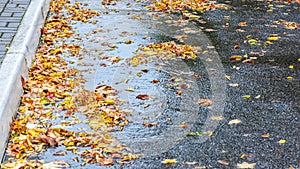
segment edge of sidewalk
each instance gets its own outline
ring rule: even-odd
[[[0,164],[4,155],[4,154],[8,139],[10,130],[10,125],[11,121],[17,110],[19,103],[21,94],[23,94],[22,81],[28,79],[28,69],[31,65],[34,58],[35,53],[38,46],[41,33],[40,31],[44,24],[49,8],[51,0],[31,0],[27,10],[22,20],[7,52],[0,68]]]

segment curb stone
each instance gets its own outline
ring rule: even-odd
[[[3,62],[0,69],[0,132],[0,162],[2,158],[3,158],[9,135],[10,128],[9,125],[11,123],[12,119],[16,112],[19,104],[20,98],[23,92],[22,84],[22,80],[26,80],[28,77],[28,69],[31,65],[39,42],[40,34],[41,34],[40,30],[44,24],[49,9],[50,1],[52,0],[32,0],[24,16],[16,34],[11,44]]]

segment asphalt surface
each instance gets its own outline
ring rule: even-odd
[[[163,165],[161,161],[166,158],[175,158],[179,161],[198,161],[200,166],[205,166],[208,168],[237,168],[236,164],[244,162],[256,163],[255,168],[299,168],[299,101],[299,72],[299,63],[298,59],[300,55],[299,48],[300,29],[290,30],[281,25],[274,24],[273,21],[282,20],[299,23],[300,5],[296,3],[287,4],[272,2],[271,3],[251,1],[225,1],[230,6],[228,10],[220,9],[206,12],[199,14],[200,18],[194,20],[195,25],[204,30],[218,53],[222,61],[225,70],[225,74],[232,78],[226,84],[235,83],[239,83],[238,87],[227,86],[226,93],[226,104],[223,116],[225,120],[220,122],[219,127],[215,130],[211,139],[201,144],[197,143],[197,138],[186,138],[173,148],[163,154],[147,158],[137,159],[133,164],[124,166],[123,168],[192,168],[195,166],[187,166],[178,163],[170,166]],[[282,38],[265,47],[262,45],[258,46],[254,46],[247,44],[247,36],[250,35],[255,39],[260,39],[262,44],[270,34],[277,34]],[[230,56],[235,55],[243,55],[247,53],[249,57],[258,57],[253,63],[230,62]],[[232,119],[239,119],[243,122],[233,127],[227,123]],[[192,130],[200,129],[203,121],[200,117]],[[217,160],[223,160],[229,162],[229,165],[220,164]],[[237,25],[241,22],[247,22],[247,26],[242,27]],[[282,139],[286,139],[286,144],[280,144],[277,142]],[[270,9],[270,5],[274,5],[273,12],[266,12]],[[244,99],[242,95],[250,95],[251,99]],[[242,154],[249,154],[249,157],[240,158]],[[203,71],[200,69],[194,71],[203,75]],[[265,138],[261,136],[268,132],[270,136]],[[234,49],[234,45],[239,45],[240,49]],[[288,80],[287,76],[292,76],[293,80]],[[229,27],[224,29],[227,22]],[[290,65],[294,65],[293,69],[289,68]],[[237,30],[241,28],[244,32]],[[258,99],[253,98],[260,95]],[[225,3],[223,0],[218,2]],[[200,112],[206,112],[200,109]]]
[[[133,122],[124,128],[122,132],[116,133],[116,138],[125,143],[136,153],[145,153],[145,156],[122,166],[116,165],[108,167],[96,166],[97,168],[196,168],[237,168],[237,164],[245,162],[256,163],[255,168],[300,168],[299,164],[299,114],[300,64],[299,60],[300,56],[300,29],[290,30],[274,21],[283,20],[300,23],[300,4],[295,3],[289,4],[273,2],[243,1],[218,1],[229,5],[229,9],[218,9],[201,13],[192,13],[200,16],[188,20],[186,25],[169,26],[170,21],[176,21],[181,13],[166,15],[147,11],[139,5],[126,8],[127,1],[121,1],[115,6],[109,6],[109,14],[94,18],[100,21],[96,24],[85,27],[81,23],[74,24],[83,40],[81,43],[86,51],[82,61],[86,63],[93,63],[93,66],[80,66],[78,63],[77,68],[95,70],[84,75],[87,80],[86,88],[92,91],[99,82],[112,85],[130,77],[130,84],[113,86],[120,90],[120,97],[129,101],[125,108],[130,108],[137,112],[131,117]],[[98,53],[100,44],[107,41],[112,44],[117,44],[117,49],[110,51],[103,50],[105,55],[118,55],[125,60],[131,57],[135,49],[141,45],[146,45],[151,42],[181,41],[173,35],[181,35],[185,33],[187,37],[183,43],[203,48],[196,61],[163,61],[163,67],[151,63],[130,68],[123,60],[116,64],[105,67],[98,66],[102,62],[92,57]],[[149,80],[158,79],[163,82],[171,83],[167,80],[175,76],[189,82],[192,88],[183,91],[181,98],[174,94],[174,89],[165,87],[165,83],[160,83],[155,86],[149,84]],[[35,158],[46,161],[57,159],[66,160],[71,164],[71,168],[90,168],[95,166],[91,165],[81,166],[71,161],[73,155],[62,157],[54,157],[50,155],[62,148],[50,149],[42,155]],[[133,87],[138,92],[142,92],[159,98],[151,102],[140,103],[135,96],[121,91],[128,87]],[[234,55],[246,55],[250,57],[257,57],[250,63],[229,59]],[[210,107],[196,105],[191,103],[200,98],[210,98],[213,102]],[[145,119],[140,116],[151,116],[147,122],[160,122],[157,127],[145,128],[142,124]],[[266,46],[264,44],[270,34],[276,34],[279,38]],[[81,0],[92,7],[103,12],[104,8],[97,6],[96,2]],[[103,32],[88,36],[82,36],[97,28],[101,28]],[[175,159],[179,162],[169,165],[161,163],[165,159]],[[178,130],[178,125],[186,121],[190,128]],[[191,72],[202,76],[199,78],[190,78],[185,74]],[[149,69],[148,73],[143,73],[141,78],[134,76],[145,68]],[[135,43],[128,45],[120,43],[131,38]],[[124,31],[131,32],[131,36],[125,37],[119,36]],[[194,136],[186,136],[186,132],[198,132],[202,133]],[[220,120],[209,120],[213,116],[223,116]],[[237,124],[227,124],[238,118],[241,122]],[[255,39],[257,44],[253,45],[249,44],[249,39]],[[198,162],[192,165],[182,164],[182,162]],[[146,110],[142,108],[147,103],[151,106]],[[207,136],[206,131],[212,131],[211,136]],[[143,39],[146,35],[153,39]],[[162,112],[160,116],[156,116],[156,112]],[[166,121],[166,117],[170,117],[172,121]],[[162,102],[161,109],[156,108]],[[240,27],[239,22],[246,22]],[[157,14],[159,19],[153,19]],[[278,142],[285,139],[285,143]],[[273,12],[268,11],[272,7]],[[159,67],[162,71],[156,71]],[[247,98],[242,97],[249,94]]]

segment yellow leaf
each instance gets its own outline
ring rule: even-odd
[[[237,164],[237,168],[243,168],[241,169],[250,168],[254,168],[256,165],[256,163],[250,163],[244,162],[240,164]]]
[[[39,134],[39,132],[35,131],[37,130],[31,129],[29,131],[28,129],[28,133],[32,136],[35,136]]]
[[[278,37],[268,37],[268,39],[266,40],[270,41],[274,41],[278,40]]]
[[[140,73],[139,71],[136,75],[139,77],[143,76],[142,75],[141,71]]]
[[[211,120],[219,121],[225,119],[221,116],[213,116],[212,115]]]
[[[281,144],[287,143],[286,142],[286,140],[282,139],[278,142]]]
[[[252,96],[249,95],[246,95],[242,96],[243,98],[248,99]]]
[[[137,57],[133,57],[131,60],[131,62],[132,66],[136,67],[139,63],[139,59]]]
[[[292,80],[294,78],[292,76],[288,76],[287,78],[288,80]]]
[[[257,40],[253,39],[249,39],[251,40],[248,40],[248,44],[249,42],[252,46],[253,45],[257,44]]]
[[[162,163],[167,164],[172,164],[177,163],[177,160],[175,159],[164,159],[162,162]]]
[[[247,26],[247,22],[241,22],[237,25],[242,26]]]
[[[237,119],[235,119],[230,121],[229,121],[228,125],[229,123],[229,125],[241,123],[241,120]]]
[[[292,69],[295,67],[292,65],[290,65],[289,68]]]
[[[133,40],[127,40],[126,39],[125,44],[130,44],[134,42]]]
[[[105,102],[107,105],[111,105],[115,104],[115,101],[110,99],[106,99],[108,100],[105,100]]]
[[[126,88],[125,90],[127,91],[134,92],[136,90],[132,88]]]

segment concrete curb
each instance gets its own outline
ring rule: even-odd
[[[28,69],[31,65],[33,59],[39,42],[41,32],[39,31],[44,24],[49,8],[50,2],[52,0],[32,0],[26,12],[15,36],[13,40],[2,64],[0,70],[0,137],[0,162],[3,157],[9,135],[10,128],[9,125],[11,123],[12,119],[16,112],[19,104],[20,98],[23,92],[22,83],[22,78],[27,79],[28,77]]]

